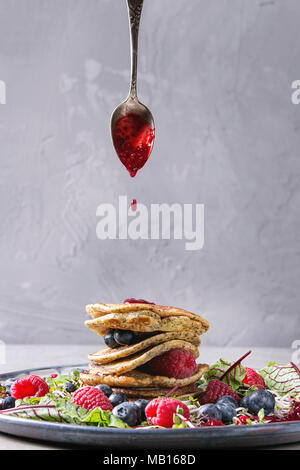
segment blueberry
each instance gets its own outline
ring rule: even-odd
[[[6,384],[10,384],[11,386],[17,379],[18,381],[18,377],[12,377],[8,378],[5,382]]]
[[[6,380],[4,384],[7,393],[10,393],[10,389],[13,384],[17,379],[18,378],[10,378]]]
[[[141,410],[136,403],[132,402],[131,403],[135,409],[137,413],[137,418],[136,425],[137,425],[141,424],[142,420],[141,414]]]
[[[217,421],[221,421],[222,419],[222,413],[220,409],[214,404],[204,404],[206,405],[202,405],[199,410],[199,414],[205,416],[205,417],[210,419],[214,419]]]
[[[232,423],[233,419],[233,417],[237,415],[237,414],[236,410],[234,406],[228,402],[225,402],[223,403],[215,405],[219,408],[220,412],[221,410],[222,417],[221,419],[224,424],[227,424]]]
[[[139,399],[134,402],[138,409],[139,419],[140,422],[145,421],[146,421],[145,409],[149,402],[148,400],[143,399]]]
[[[2,408],[3,410],[6,409],[14,408],[15,406],[15,401],[16,401],[14,397],[8,396],[10,397],[5,397],[2,402]]]
[[[241,400],[239,404],[240,407],[248,409],[248,399],[249,395],[245,395],[247,396],[244,396]]]
[[[97,385],[96,388],[97,388],[103,392],[108,398],[112,395],[113,391],[112,391],[111,387],[107,386],[109,385],[99,384],[101,385]]]
[[[11,394],[10,390],[11,392],[11,386],[20,378],[22,377],[20,376],[18,377],[13,377],[9,378],[6,380],[5,381],[3,385],[4,385],[6,392],[6,393],[10,395]]]
[[[245,403],[244,407],[248,408],[249,412],[254,415],[257,415],[260,410],[263,409],[266,416],[274,411],[275,403],[275,399],[272,393],[266,390],[259,389],[255,391],[243,398],[242,402]]]
[[[114,340],[120,345],[129,345],[133,344],[134,340],[134,335],[133,331],[129,330],[119,330],[117,328],[114,332]]]
[[[238,402],[231,396],[227,395],[226,395],[219,398],[216,403],[218,405],[229,404],[235,408],[238,408],[239,406]]]
[[[104,336],[104,340],[106,345],[111,348],[115,348],[121,346],[115,341],[114,336],[114,330],[109,330],[109,332]]]
[[[128,402],[128,400],[127,396],[123,393],[118,393],[114,392],[110,395],[109,399],[111,403],[113,406],[114,407],[124,402]]]
[[[136,426],[138,422],[138,414],[137,407],[138,406],[133,403],[129,402],[124,402],[114,407],[112,412],[114,416],[118,417],[120,419],[126,423],[130,426]]]
[[[65,390],[70,393],[74,392],[78,389],[77,388],[75,384],[71,382],[67,382],[64,387]]]

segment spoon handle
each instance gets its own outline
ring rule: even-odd
[[[143,4],[143,0],[127,0],[128,7],[129,19],[131,34],[131,78],[130,91],[129,96],[133,99],[135,99],[137,95],[136,93],[137,79],[137,67],[138,45],[138,38],[140,21],[142,10]]]

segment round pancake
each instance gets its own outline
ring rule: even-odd
[[[195,321],[197,321],[201,324],[204,331],[208,330],[210,325],[205,319],[200,316],[193,313],[180,308],[157,305],[145,304],[133,303],[135,304],[109,304],[98,303],[94,304],[90,304],[86,306],[86,310],[92,318],[96,318],[112,313],[123,313],[143,311],[153,312],[157,314],[162,318],[170,316],[185,316],[190,318]]]
[[[137,313],[136,312],[123,314],[115,313],[111,313],[101,317],[91,320],[86,320],[85,325],[101,336],[104,336],[108,330],[113,328],[120,329],[125,329],[135,331],[149,332],[158,331],[161,324],[161,318],[156,314],[152,312],[147,312],[141,311]]]
[[[199,397],[204,394],[204,393],[199,390],[195,392],[191,392],[186,394],[172,395],[173,396],[180,400],[187,400],[190,398],[195,398]],[[139,399],[144,399],[149,401],[154,398],[161,397],[163,397],[160,395],[151,397],[151,396],[141,394],[140,392],[139,394],[133,395],[128,396],[129,401],[131,401],[133,402]]]
[[[180,340],[171,340],[157,345],[149,348],[145,350],[123,359],[102,365],[96,364],[92,362],[90,363],[89,367],[92,372],[99,373],[105,375],[115,374],[116,375],[121,375],[125,373],[133,370],[145,364],[155,357],[159,356],[170,350],[175,349],[184,349],[190,352],[196,359],[199,355],[199,349],[194,345],[186,341]]]
[[[155,345],[171,340],[175,339],[188,341],[196,346],[200,346],[200,339],[198,335],[192,331],[187,330],[180,332],[171,332],[163,333],[152,336],[137,343],[129,346],[123,346],[115,349],[109,348],[105,348],[97,352],[88,355],[89,360],[97,364],[105,364],[126,357]]]
[[[128,388],[112,387],[113,392],[120,393],[124,393],[128,398],[137,397],[149,399],[163,396],[169,393],[170,389],[166,388]],[[194,393],[203,393],[203,391],[200,391],[194,383],[181,387],[180,387],[173,392],[171,397],[185,395],[190,395]]]
[[[184,316],[170,316],[162,318],[152,312],[141,311],[137,313],[132,313],[120,314],[118,313],[108,314],[85,322],[85,325],[97,334],[103,337],[111,329],[122,329],[143,332],[163,331],[161,332],[189,330],[193,331],[200,335],[205,332],[201,323]]]
[[[192,376],[184,379],[179,379],[162,376],[155,376],[135,370],[129,372],[123,375],[107,375],[85,371],[80,374],[80,381],[82,385],[88,385],[93,386],[101,384],[105,384],[114,387],[130,388],[151,387],[159,387],[172,388],[177,385],[184,386],[194,383],[199,380],[209,367],[209,364],[198,364],[196,371]]]

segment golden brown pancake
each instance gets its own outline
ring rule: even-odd
[[[209,329],[209,323],[204,319],[200,316],[180,308],[163,306],[159,305],[144,304],[138,303],[128,304],[109,304],[98,303],[94,304],[90,304],[86,306],[86,310],[92,318],[96,318],[112,313],[130,313],[143,311],[146,312],[146,311],[155,313],[163,318],[171,316],[173,317],[178,316],[184,316],[189,318],[200,323],[203,330],[206,331]]]
[[[80,380],[82,385],[89,385],[93,386],[101,384],[105,384],[112,387],[137,388],[151,387],[154,388],[159,387],[172,388],[177,385],[184,386],[194,383],[202,377],[202,376],[209,367],[207,364],[198,364],[196,371],[192,376],[182,379],[171,378],[164,376],[157,376],[148,374],[137,370],[133,370],[121,375],[109,375],[91,372],[92,371],[85,371],[80,374]]]
[[[166,388],[128,388],[112,387],[113,392],[120,393],[124,393],[129,398],[133,397],[150,398],[148,399],[164,396],[170,392],[170,389]],[[193,382],[192,384],[180,387],[173,392],[172,393],[171,397],[185,395],[190,395],[196,393],[202,393],[202,391],[200,392],[197,387]]]
[[[103,365],[101,365],[91,362],[89,367],[91,371],[105,375],[115,374],[116,375],[121,375],[127,372],[135,369],[145,364],[155,357],[159,356],[173,349],[183,349],[189,351],[196,359],[199,355],[199,351],[197,347],[187,341],[179,340],[171,340],[148,348],[124,359],[119,360]]]
[[[191,330],[200,335],[205,332],[201,323],[185,316],[170,316],[162,318],[153,312],[139,311],[141,312],[118,314],[120,313],[112,313],[85,322],[85,325],[97,334],[103,337],[111,329],[121,329],[142,332],[149,332],[162,331],[160,332],[176,331]]]
[[[97,364],[104,364],[112,362],[122,358],[130,356],[140,351],[144,350],[148,348],[165,342],[174,339],[187,341],[191,343],[196,346],[199,346],[200,342],[199,334],[198,335],[192,331],[184,330],[185,331],[175,332],[160,333],[154,336],[144,339],[137,343],[129,346],[124,346],[117,348],[113,349],[108,347],[94,353],[88,355],[89,360]]]

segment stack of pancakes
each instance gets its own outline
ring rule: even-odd
[[[122,346],[115,348],[107,347],[89,355],[89,370],[81,373],[80,377],[82,385],[93,385],[104,384],[108,385],[116,392],[123,392],[130,398],[150,398],[163,395],[176,386],[179,386],[173,395],[180,396],[197,396],[197,389],[195,382],[199,380],[208,367],[208,364],[198,364],[196,369],[190,377],[180,379],[172,377],[154,375],[147,371],[147,363],[152,359],[174,349],[184,349],[190,352],[196,359],[199,355],[200,336],[209,329],[209,323],[200,316],[178,308],[141,303],[107,304],[98,303],[87,305],[86,310],[93,319],[85,321],[86,326],[99,335],[103,337],[112,329],[127,330],[133,331],[135,335],[135,343],[128,346]]]

